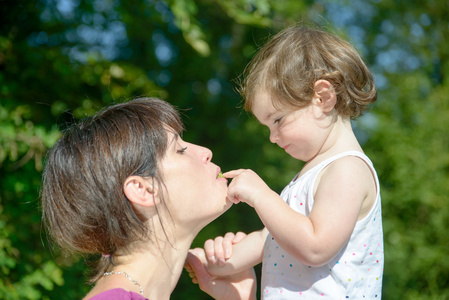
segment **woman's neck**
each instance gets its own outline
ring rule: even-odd
[[[161,250],[157,249],[149,253],[139,253],[132,262],[124,267],[128,267],[132,269],[143,288],[145,297],[151,299],[169,299],[172,292],[176,286],[183,269],[188,250],[191,246],[182,246],[178,244],[173,247],[169,245]]]
[[[142,288],[144,297],[150,299],[169,299],[171,294],[177,283],[181,274],[189,248],[193,239],[190,238],[175,242],[171,245],[168,243],[159,243],[159,248],[154,241],[150,243],[152,248],[147,250],[145,246],[139,247],[135,247],[131,254],[125,255],[121,255],[118,259],[118,264],[111,269],[114,273],[110,275],[102,277],[85,299],[89,298],[104,291],[116,288],[120,288],[140,294],[140,287]],[[124,272],[138,284],[133,283],[123,274],[116,274],[116,272]]]

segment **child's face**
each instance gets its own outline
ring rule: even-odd
[[[282,148],[290,155],[295,158],[307,162],[325,150],[323,148],[332,127],[330,121],[321,110],[319,103],[319,99],[313,99],[310,105],[304,108],[293,110],[279,110],[274,107],[269,93],[259,91],[256,95],[252,110],[253,113],[260,123],[268,127],[270,131],[270,141]]]

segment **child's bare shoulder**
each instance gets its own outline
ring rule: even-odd
[[[343,171],[354,168],[355,170],[359,169],[364,170],[368,170],[370,173],[370,168],[366,161],[360,157],[358,156],[352,155],[348,155],[342,157],[335,160],[327,166],[327,169],[331,169],[335,171]]]
[[[321,180],[330,180],[335,183],[335,182],[339,182],[350,185],[362,182],[370,181],[374,180],[372,172],[369,166],[366,161],[361,158],[357,156],[345,156],[335,160],[331,163],[325,168],[320,176]]]

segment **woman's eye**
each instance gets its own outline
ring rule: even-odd
[[[184,147],[178,150],[177,149],[177,153],[182,154],[186,151],[187,147]]]

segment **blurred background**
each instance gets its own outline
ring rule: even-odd
[[[187,141],[203,145],[214,151],[213,159],[224,171],[236,168],[253,168],[275,191],[279,192],[303,166],[268,141],[268,131],[241,108],[241,98],[236,92],[236,81],[255,52],[269,37],[284,28],[299,22],[316,24],[339,32],[356,46],[374,74],[378,92],[378,100],[369,112],[353,124],[359,139],[377,169],[381,184],[385,238],[384,299],[449,299],[449,132],[449,1],[361,0],[347,1],[303,0],[141,0],[0,0],[0,299],[80,299],[89,289],[86,280],[88,258],[66,256],[50,246],[41,224],[39,192],[46,150],[54,144],[63,129],[73,121],[92,114],[101,107],[137,96],[155,96],[166,100],[181,109],[187,130],[183,136]],[[262,224],[253,210],[240,203],[203,230],[193,244],[200,247],[207,238],[238,230],[248,232],[261,228]],[[210,299],[183,273],[172,299]]]

